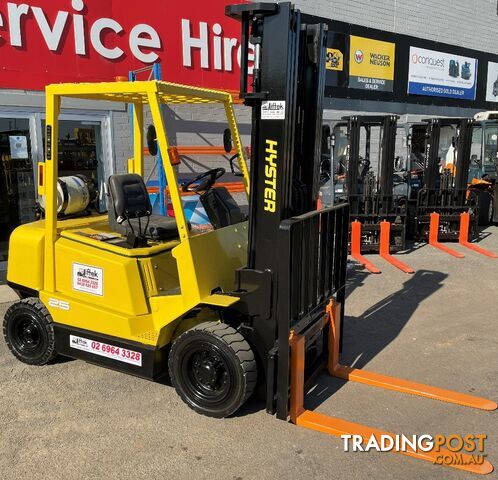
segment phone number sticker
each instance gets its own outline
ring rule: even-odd
[[[76,349],[116,360],[122,362],[138,366],[142,366],[142,353],[115,346],[81,337],[72,335],[70,335],[70,347]]]

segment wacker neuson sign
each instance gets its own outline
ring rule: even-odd
[[[349,79],[349,88],[393,92],[395,43],[393,43],[375,40],[351,35],[350,40]]]
[[[476,95],[477,75],[477,59],[436,51],[411,46],[410,51],[408,85],[408,93],[412,94],[474,100]]]

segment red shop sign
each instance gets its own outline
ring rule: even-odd
[[[129,70],[139,68],[157,61],[162,63],[163,78],[169,81],[223,89],[237,90],[239,84],[240,28],[238,23],[224,15],[225,5],[244,2],[244,0],[175,1],[171,0],[149,0],[141,2],[134,0],[26,0],[25,3],[0,1],[0,88],[41,90],[49,83],[95,81],[111,81],[117,76],[127,76]]]

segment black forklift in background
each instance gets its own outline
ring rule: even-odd
[[[478,237],[478,194],[468,188],[469,174],[471,163],[471,149],[474,120],[469,118],[435,118],[425,120],[426,124],[426,131],[423,178],[423,187],[418,191],[414,217],[416,237],[422,240],[428,240],[430,235],[431,214],[437,213],[439,217],[438,239],[444,241],[459,241],[461,213],[469,213],[469,235],[472,240]]]
[[[381,222],[390,222],[390,236],[389,243],[391,251],[395,252],[405,249],[405,244],[407,211],[406,206],[409,188],[408,171],[401,165],[396,155],[397,115],[355,115],[344,117],[342,122],[335,125],[333,135],[334,155],[335,202],[347,201],[350,205],[350,220],[361,222],[361,252],[380,252],[380,238]],[[346,136],[346,146],[344,140]]]
[[[498,112],[492,111],[479,112],[474,116],[475,124],[472,142],[471,167],[469,178],[470,184],[470,189],[478,192],[479,198],[479,225],[487,226],[498,222]]]

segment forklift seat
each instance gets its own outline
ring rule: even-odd
[[[212,225],[216,229],[222,228],[227,226],[246,221],[248,217],[241,210],[225,186],[224,186],[210,188],[200,196],[200,200]]]
[[[110,176],[108,181],[109,213],[109,223],[112,230],[123,235],[127,235],[131,232],[155,241],[163,241],[178,237],[178,228],[175,218],[152,214],[152,207],[143,177],[137,174],[119,174]]]

